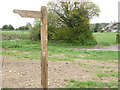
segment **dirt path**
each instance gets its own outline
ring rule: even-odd
[[[93,48],[72,48],[70,49],[75,49],[88,50],[97,50],[110,51],[120,51],[120,45],[116,44],[118,45],[107,46],[103,47],[97,46]]]
[[[108,82],[112,80],[116,81],[119,79],[116,77],[107,77],[101,78],[97,77],[96,72],[99,71],[109,71],[113,70],[114,71],[118,71],[118,67],[117,67],[118,62],[116,61],[106,61],[108,62],[103,61],[91,60],[86,60],[76,59],[73,61],[49,61],[49,88],[61,88],[59,87],[65,88],[70,82],[64,80],[67,79],[73,79],[78,81],[95,80],[101,81]],[[39,60],[19,60],[15,57],[7,56],[8,55],[3,55],[3,61],[4,61],[2,69],[2,84],[4,88],[40,88],[41,86],[40,81],[41,83],[41,72],[40,65],[41,65]],[[75,63],[79,63],[80,64],[75,64]],[[102,68],[103,67],[105,68]],[[109,67],[111,68],[108,68]]]

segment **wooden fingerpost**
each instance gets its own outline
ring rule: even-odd
[[[41,9],[41,15],[42,13],[41,19],[42,23],[41,28],[41,84],[44,89],[45,87],[45,90],[48,88],[48,50],[47,46],[48,40],[48,35],[47,28],[48,30],[47,23],[48,22],[47,18],[48,20],[47,15],[47,8],[44,6],[42,6]]]
[[[14,13],[18,13],[21,17],[36,18],[41,19],[42,23],[41,28],[41,84],[43,89],[46,90],[48,89],[48,50],[47,45],[48,41],[47,24],[48,20],[47,19],[47,8],[44,6],[42,6],[41,9],[41,11],[36,11],[24,10],[20,10],[14,9],[13,11]]]

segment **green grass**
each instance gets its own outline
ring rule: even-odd
[[[118,60],[118,52],[116,51],[90,51],[86,50],[72,49],[67,48],[67,47],[60,44],[60,45],[56,43],[53,44],[52,42],[49,42],[48,46],[49,60],[56,60],[61,61],[68,60],[66,61],[77,59],[84,59],[99,60]],[[41,51],[40,45],[40,41],[23,40],[13,40],[11,41],[3,41],[2,46],[4,48],[10,49],[12,50],[16,50],[22,53],[23,52],[30,52],[30,54],[28,58],[31,57],[35,57],[39,59],[40,57],[40,49]],[[23,55],[23,57],[27,55],[26,54],[21,54],[21,56]],[[13,54],[9,54],[11,55],[15,54],[13,53],[15,52],[8,52]],[[56,57],[53,55],[57,55],[57,57]],[[17,53],[18,55],[19,57],[19,53]],[[63,54],[63,56],[60,55]]]
[[[98,71],[97,74],[98,77],[118,77],[118,72],[116,71]]]
[[[15,40],[20,39],[25,40],[30,38],[29,31],[0,31],[0,33],[2,36],[2,40]]]
[[[110,32],[106,32],[104,33],[93,33],[93,34],[95,38],[98,43],[98,45],[103,46],[109,46],[115,44],[116,44],[116,35],[117,33]]]
[[[13,30],[11,31],[0,31],[0,33],[13,34],[29,34],[29,31],[17,31]]]
[[[94,36],[99,46],[109,46],[115,44],[116,44],[116,34],[118,33],[109,32],[106,32],[102,33],[93,33]],[[25,39],[23,40],[28,39],[29,39],[30,35],[29,37],[30,31],[0,31],[0,34],[3,34],[3,40],[8,40],[21,39]],[[57,43],[62,45],[65,46],[74,47],[72,46],[77,47],[75,46],[80,47],[91,47],[89,46],[84,46],[79,43],[75,43],[77,44],[73,43],[69,44],[71,43],[66,43],[59,41],[61,42],[57,42]],[[54,43],[53,44],[54,46]]]
[[[114,81],[109,82],[95,81],[77,81],[73,80],[65,79],[65,81],[69,81],[73,84],[70,84],[66,87],[71,88],[114,88],[112,87],[117,88],[118,88],[118,82]]]

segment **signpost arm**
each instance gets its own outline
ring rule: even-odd
[[[47,25],[48,21],[47,14],[47,8],[44,6],[42,6],[41,9],[41,15],[42,15],[41,19],[42,23],[41,30],[41,81],[42,87],[47,89],[48,87],[48,50],[47,46],[48,40],[48,34],[47,29],[48,29]]]

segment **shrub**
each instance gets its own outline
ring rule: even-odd
[[[93,37],[92,32],[93,31],[86,31],[88,30],[84,31],[84,28],[75,28],[77,27],[73,28],[63,27],[61,28],[60,28],[54,31],[54,33],[52,35],[52,39],[57,41],[58,40],[63,40],[67,42],[71,42],[74,43],[72,42],[76,43],[80,43],[82,45],[96,45],[96,43],[97,43]],[[82,30],[79,30],[80,29]]]

